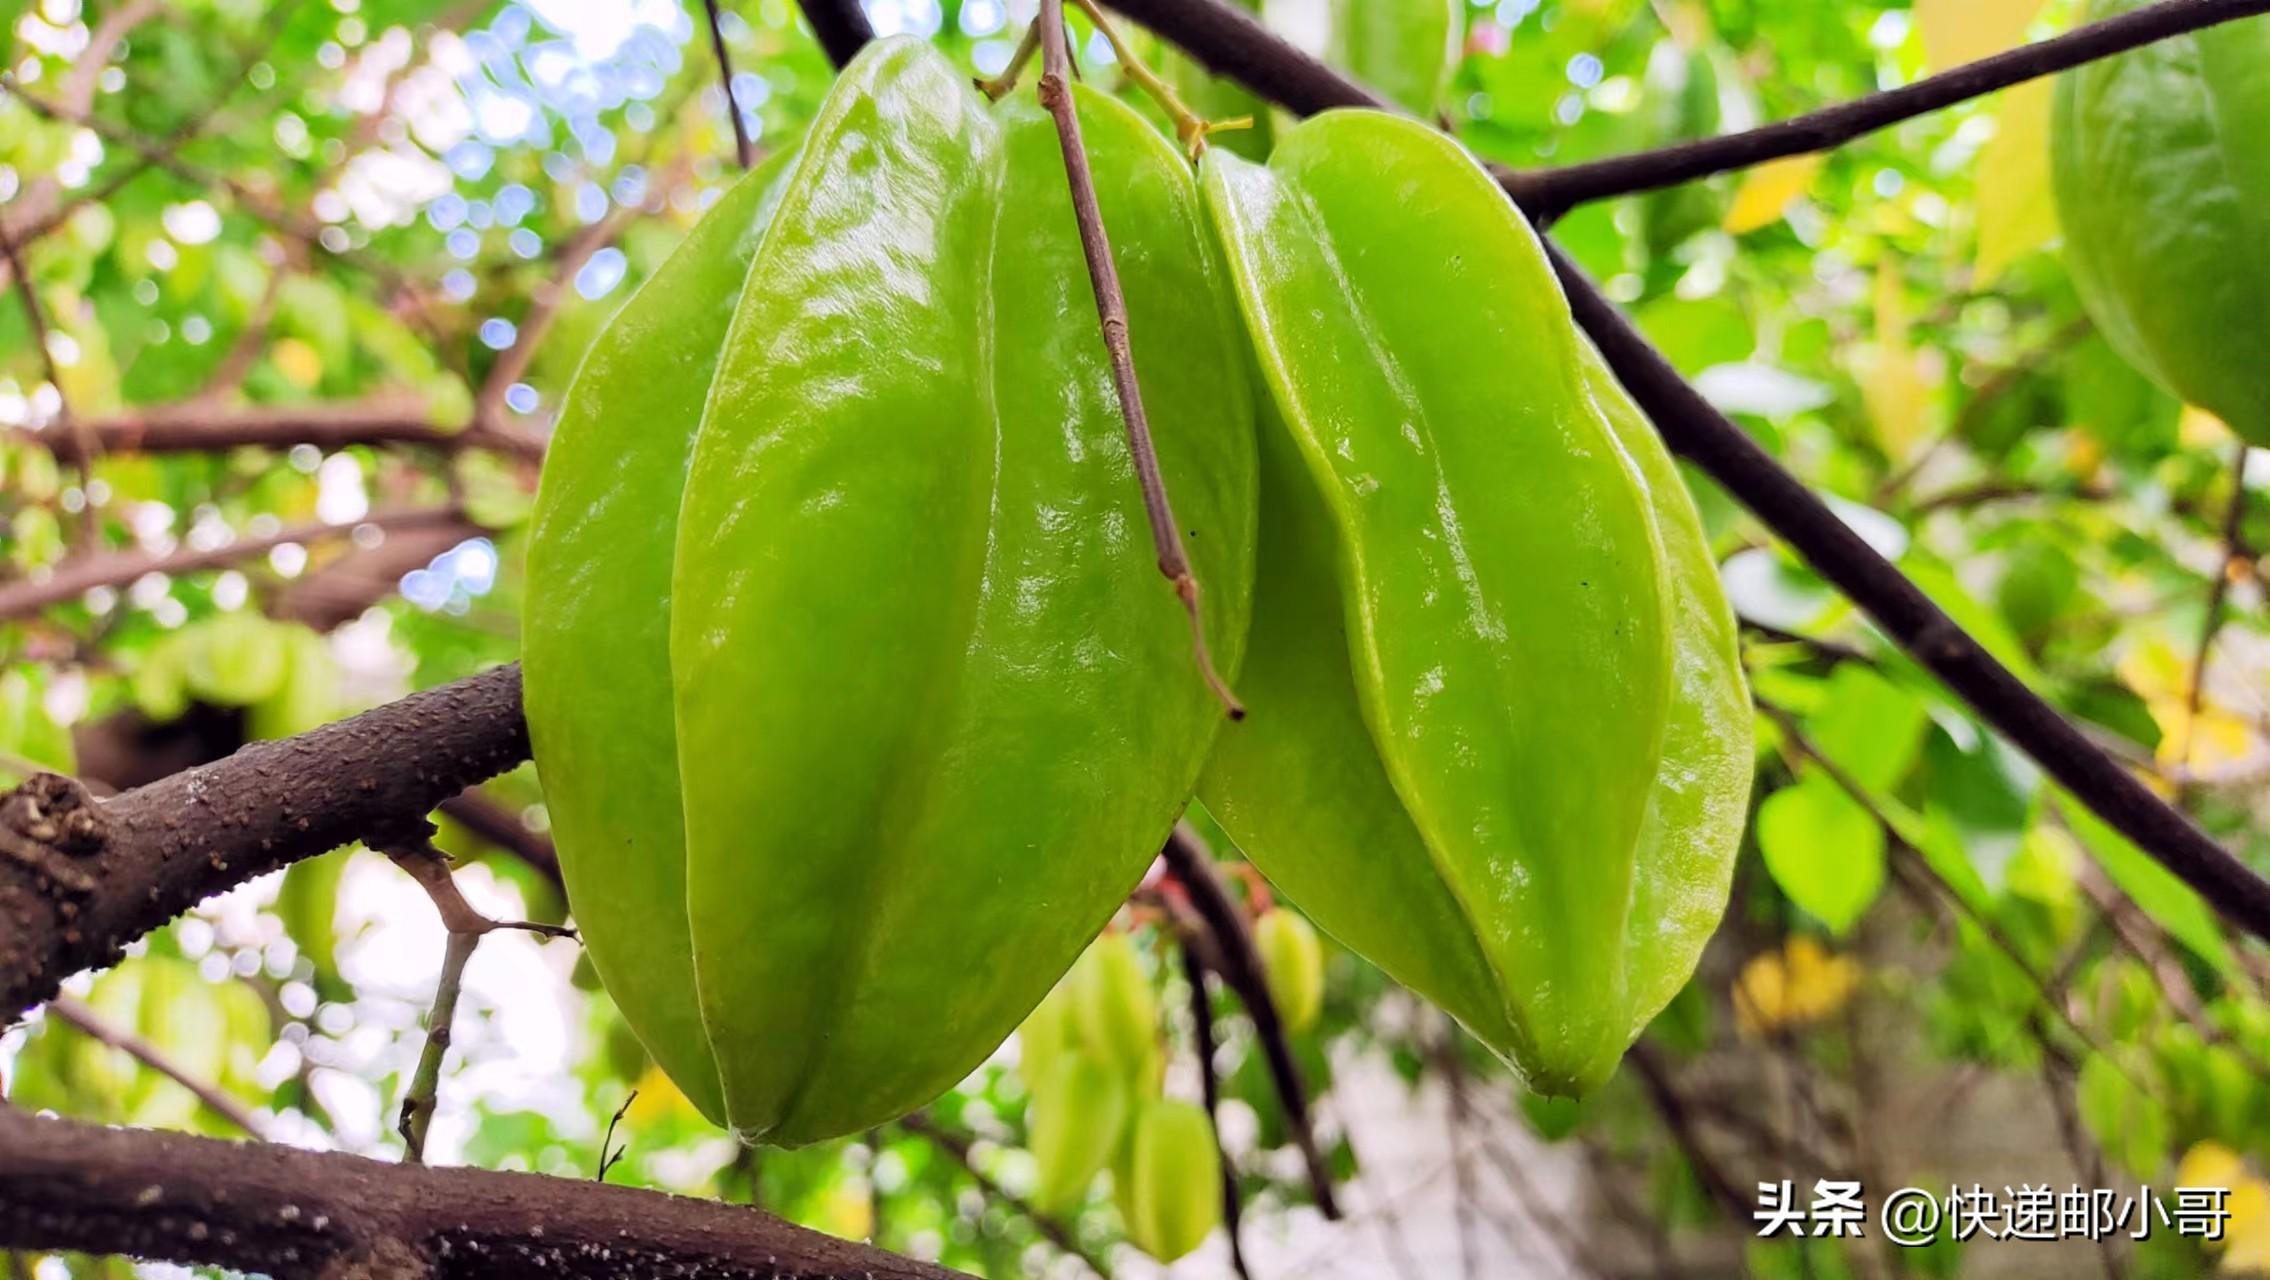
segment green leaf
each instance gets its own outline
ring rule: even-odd
[[[2077,1090],[2079,1111],[2085,1125],[2110,1157],[2136,1177],[2147,1179],[2155,1176],[2168,1155],[2169,1127],[2165,1110],[2156,1099],[2137,1085],[2119,1063],[2101,1053],[2091,1053],[2080,1070]]]
[[[1361,83],[1417,115],[1430,116],[1437,110],[1456,67],[1463,26],[1463,0],[1333,0],[1333,61]]]
[[[2060,812],[2071,830],[2113,882],[2166,931],[2220,971],[2233,972],[2234,960],[2228,943],[2211,908],[2189,886],[2078,802],[2060,791]]]
[[[1886,877],[1886,840],[1876,820],[1827,776],[1814,771],[1795,784],[1771,795],[1759,808],[1755,833],[1769,873],[1792,901],[1840,935],[1850,930],[1879,895]]]
[[[1823,705],[1806,722],[1807,735],[1816,747],[1864,789],[1878,792],[1895,786],[1907,773],[1920,754],[1927,713],[1920,699],[1859,663],[1839,664],[1828,682]]]

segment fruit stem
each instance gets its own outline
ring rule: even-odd
[[[1039,25],[1037,21],[1028,26],[1007,65],[999,75],[989,78],[977,78],[973,83],[991,101],[998,102],[1015,88],[1022,74],[1038,47]]]
[[[1123,38],[1096,0],[1074,0],[1107,40],[1126,75],[1160,107],[1170,120],[1189,160],[1194,164],[1207,147],[1206,137],[1211,133],[1253,127],[1252,116],[1241,116],[1218,121],[1208,121],[1188,107],[1170,85],[1160,78]]]
[[[1197,581],[1192,572],[1165,487],[1133,363],[1126,304],[1100,211],[1093,178],[1068,83],[1069,55],[1064,36],[1062,0],[1043,0],[1035,25],[1043,63],[1037,97],[1054,119],[1065,164],[1074,214],[1095,297],[1100,326],[1162,575],[1169,580],[1189,619],[1194,657],[1203,679],[1232,720],[1242,719],[1246,712],[1217,671],[1204,636]]]

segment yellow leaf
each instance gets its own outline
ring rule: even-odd
[[[874,1224],[872,1201],[868,1186],[863,1180],[853,1179],[839,1182],[824,1193],[817,1211],[810,1224],[823,1232],[847,1240],[866,1240],[872,1235]]]
[[[282,376],[293,385],[302,389],[311,389],[321,380],[323,365],[321,357],[311,345],[298,338],[286,337],[276,341],[271,347],[270,358]]]
[[[2231,1187],[2246,1174],[2240,1156],[2227,1146],[2211,1139],[2194,1144],[2181,1158],[2176,1175],[2176,1185],[2187,1187]]]
[[[1768,226],[1781,218],[1788,205],[1808,190],[1825,161],[1818,153],[1771,160],[1749,170],[1735,193],[1722,222],[1723,229],[1731,234],[1739,235]]]
[[[668,1076],[657,1066],[649,1065],[636,1085],[637,1095],[631,1102],[625,1117],[635,1127],[644,1127],[671,1116],[699,1117],[699,1112]]]
[[[2233,438],[2229,428],[2221,419],[2208,411],[2192,405],[2185,405],[2179,419],[2179,441],[2187,447],[2221,446]]]
[[[2035,13],[2041,8],[2042,0],[1914,0],[1913,9],[1931,69],[1939,72],[1999,52],[2020,42]]]
[[[1799,935],[1790,938],[1781,952],[1764,952],[1750,960],[1738,977],[1733,991],[1737,1028],[1750,1036],[1827,1019],[1841,1010],[1858,984],[1862,968],[1849,957],[1830,954],[1815,937]]]
[[[1892,260],[1888,257],[1878,265],[1874,294],[1875,334],[1873,342],[1853,352],[1865,407],[1881,445],[1895,462],[1905,459],[1922,435],[1930,394],[1921,354],[1913,349],[1901,280]]]
[[[2257,1179],[2245,1178],[2232,1186],[2225,1206],[2229,1213],[2222,1242],[2226,1250],[2220,1267],[2226,1271],[2254,1274],[2270,1272],[2270,1186]]]
[[[1980,153],[1976,184],[1978,228],[1973,285],[1988,286],[2015,258],[2052,240],[2058,230],[2050,182],[2048,134],[2052,110],[2052,81],[2045,78],[2020,84],[2004,92],[1998,105],[1996,133]]]

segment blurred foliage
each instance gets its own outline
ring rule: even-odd
[[[165,556],[320,522],[335,531],[187,575],[138,573],[0,629],[0,782],[52,767],[123,785],[514,657],[521,530],[536,471],[512,451],[364,444],[105,454],[83,476],[41,441],[163,410],[226,426],[250,413],[381,411],[451,431],[477,426],[541,436],[589,337],[733,176],[727,108],[696,5],[525,0],[11,0],[0,4],[0,224],[18,241],[50,338],[41,352],[19,293],[0,301],[0,582],[36,579],[80,555]],[[1272,941],[1299,956],[1297,1058],[1318,1094],[1366,1062],[1590,1155],[1601,1222],[1577,1229],[1617,1257],[1731,1240],[1757,1275],[1959,1274],[1980,1244],[1878,1253],[1840,1241],[1759,1242],[1712,1187],[1866,1171],[1873,1191],[1965,1174],[1963,1168],[1861,1166],[1893,1115],[1870,1084],[1892,1071],[1938,1082],[1949,1111],[1984,1079],[2049,1102],[2014,1141],[2035,1143],[2036,1177],[2228,1182],[2247,1209],[2219,1254],[2162,1235],[2131,1247],[2136,1276],[2261,1267],[2270,1256],[2270,1019],[2261,961],[2191,891],[2058,790],[1706,481],[1693,481],[1739,612],[1762,715],[1754,840],[1714,952],[1615,1082],[1581,1107],[1536,1099],[1345,951]],[[1834,151],[1575,209],[1552,229],[1678,367],[2024,678],[2257,867],[2270,861],[2270,656],[2256,553],[2221,555],[2227,510],[2246,548],[2270,548],[2270,469],[2258,453],[2242,487],[2229,432],[2157,391],[2092,332],[2057,257],[2038,84],[1903,123]],[[590,1177],[618,1106],[611,1180],[751,1201],[815,1227],[1000,1277],[1066,1266],[1008,1194],[1039,1195],[1098,1257],[1127,1239],[1111,1189],[1126,1151],[1032,1104],[1055,1087],[1126,1119],[1143,1096],[1196,1096],[1188,989],[1155,905],[1124,918],[1121,996],[1086,1034],[1163,1053],[1127,1086],[1068,1085],[1014,1043],[925,1114],[969,1156],[899,1126],[808,1150],[744,1152],[706,1125],[655,1069],[565,942],[492,941],[515,975],[557,978],[562,1067],[535,1083],[511,1074],[510,1002],[473,994],[437,1125],[456,1160]],[[2063,0],[1766,5],[1733,0],[1506,0],[1469,7],[1440,114],[1482,158],[1518,166],[1567,163],[1745,128],[1900,83],[2066,24]],[[87,1007],[258,1110],[285,1140],[385,1152],[434,965],[373,902],[420,908],[381,859],[341,852],[255,885],[157,935],[119,968],[72,985]],[[0,1039],[0,1070],[16,1103],[104,1121],[226,1132],[184,1089],[51,1018]],[[1219,1068],[1248,1217],[1307,1213],[1308,1191],[1249,1020],[1218,990]],[[831,77],[786,0],[726,4],[735,96],[761,151],[789,143]],[[930,33],[979,74],[1002,69],[1031,0],[871,0],[879,28]],[[561,918],[552,882],[465,825],[441,835],[500,913]],[[1393,5],[1270,0],[1263,16],[1312,50],[1356,57],[1408,95],[1442,70],[1351,56],[1334,16]],[[526,768],[484,789],[495,810],[541,834],[541,792]],[[1142,39],[1204,110],[1233,115],[1256,105]],[[2201,641],[2219,574],[2228,614],[2202,680]],[[1413,0],[1400,42],[1421,49],[1442,7]],[[385,534],[368,516],[442,511],[435,528]],[[1107,48],[1075,20],[1091,76],[1113,80]],[[1326,1130],[1336,1174],[1358,1175],[1362,1153]],[[1268,111],[1224,145],[1266,147]],[[1674,1116],[1718,1121],[1699,1146]],[[1266,887],[1233,876],[1258,914]]]

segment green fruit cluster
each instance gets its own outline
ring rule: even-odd
[[[1018,1030],[1019,1068],[1031,1095],[1027,1126],[1037,1174],[1031,1203],[1044,1214],[1067,1215],[1081,1204],[1098,1175],[1111,1168],[1115,1201],[1129,1240],[1159,1261],[1170,1262],[1194,1250],[1220,1222],[1221,1163],[1210,1120],[1200,1107],[1162,1096],[1163,1067],[1158,1003],[1136,946],[1128,934],[1114,930],[1099,937]]]
[[[882,40],[847,68],[805,139],[733,189],[596,342],[565,406],[540,492],[529,562],[526,707],[571,899],[597,971],[652,1054],[701,1108],[748,1139],[793,1144],[853,1132],[915,1108],[961,1079],[1040,1003],[1125,896],[1194,792],[1308,920],[1451,1012],[1544,1090],[1591,1087],[1687,976],[1721,909],[1748,791],[1750,723],[1728,616],[1694,511],[1663,449],[1577,334],[1535,236],[1469,155],[1422,125],[1373,113],[1331,113],[1284,133],[1265,166],[1215,149],[1193,174],[1171,143],[1111,98],[1075,92],[1166,480],[1206,594],[1206,639],[1253,712],[1228,730],[1191,666],[1184,620],[1156,577],[1050,119],[1023,98],[990,105],[920,42]],[[1105,940],[1060,991],[1079,1038],[1121,1068],[1158,1042],[1134,955]],[[1155,1067],[1123,1099],[1136,1167],[1182,1168],[1186,1119],[1154,1120]],[[1288,916],[1265,938],[1289,1016],[1313,1017],[1321,963]],[[1109,1112],[1108,1087],[1057,1038],[1035,1083]],[[1104,1143],[1048,1118],[1063,1194]],[[1195,1219],[1165,1201],[1125,1206],[1167,1253]]]

